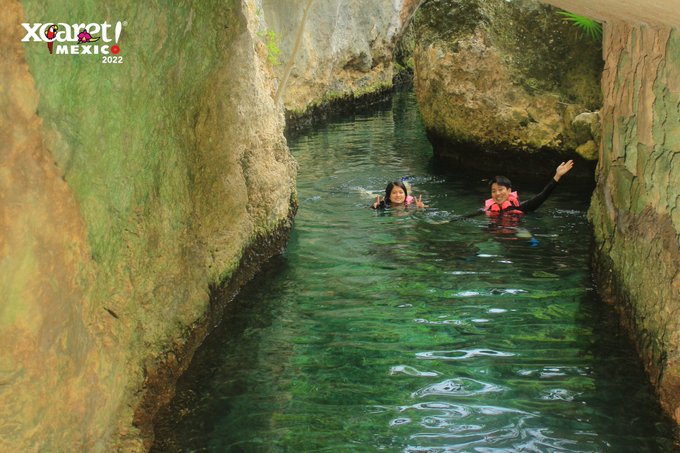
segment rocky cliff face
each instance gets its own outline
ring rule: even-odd
[[[225,298],[209,300],[209,290],[224,285],[227,299],[262,260],[281,250],[295,205],[295,167],[283,137],[283,112],[274,101],[275,88],[266,48],[258,34],[262,18],[254,1],[177,3],[170,6],[117,2],[115,7],[103,9],[101,2],[83,0],[66,12],[62,1],[9,0],[0,15],[0,75],[0,295],[0,451],[143,451],[149,446],[149,424],[159,403],[168,398],[173,382],[218,314]],[[50,54],[46,42],[20,42],[26,31],[21,25],[67,19],[71,22],[121,22],[119,62],[83,52],[106,44],[75,45],[79,55]]]
[[[626,324],[633,334],[652,382],[657,387],[666,410],[680,423],[680,265],[680,161],[677,157],[680,145],[680,33],[668,28],[656,29],[619,23],[606,26],[607,64],[603,79],[605,102],[602,112],[603,124],[603,141],[596,188],[593,198],[590,213],[596,237],[596,271],[606,298],[619,306]]]
[[[431,0],[422,5],[413,22],[419,39],[414,52],[415,67],[415,89],[425,125],[437,154],[450,157],[463,164],[501,172],[542,171],[541,166],[545,163],[547,171],[553,171],[555,163],[568,157],[595,160],[597,115],[591,113],[601,106],[599,79],[602,66],[600,44],[580,35],[574,27],[563,22],[553,8],[528,0],[511,1]]]
[[[335,97],[353,97],[388,85],[392,70],[390,53],[403,26],[420,1],[311,2],[302,34],[296,33],[308,3],[244,0],[237,2],[203,1],[169,7],[118,2],[104,11],[101,2],[82,0],[68,11],[69,21],[125,22],[119,41],[122,63],[104,63],[101,55],[50,55],[46,43],[20,43],[25,30],[20,23],[46,23],[64,17],[63,1],[9,0],[0,15],[0,223],[0,451],[144,451],[149,444],[148,426],[159,403],[170,396],[172,384],[226,301],[262,260],[281,249],[295,204],[294,165],[282,136],[283,114],[276,100],[282,100],[289,112],[304,112]],[[607,294],[620,305],[667,410],[680,422],[678,297],[680,292],[678,182],[680,39],[672,0],[658,1],[641,11],[611,0],[596,3],[554,0],[561,6],[601,19],[613,18],[605,27],[603,137],[591,216],[598,246],[596,267]],[[431,36],[419,51],[424,89],[458,105],[455,115],[433,97],[423,112],[436,135],[478,140],[478,136],[448,134],[462,124],[444,121],[437,115],[474,119],[474,109],[489,113],[494,129],[470,132],[489,136],[487,143],[541,150],[590,141],[588,127],[567,132],[581,110],[595,107],[596,90],[568,70],[580,62],[566,59],[567,68],[522,51],[536,45],[556,53],[552,29],[521,39],[533,26],[520,27],[513,12],[501,9],[493,13],[482,4],[454,14],[461,24],[444,37]],[[496,31],[494,23],[512,22],[518,31]],[[652,28],[636,23],[636,13],[646,22],[660,24]],[[542,9],[529,9],[531,24]],[[441,72],[440,65],[456,72],[454,77]],[[549,94],[541,100],[532,98],[539,90]],[[525,134],[510,135],[515,123]],[[512,137],[498,141],[497,129]],[[562,124],[562,139],[551,135]],[[515,55],[504,53],[507,47],[520,49]],[[471,75],[479,67],[484,77]]]
[[[604,21],[604,44],[605,68],[602,80],[604,103],[602,110],[602,141],[596,177],[597,183],[589,214],[593,224],[596,244],[595,271],[603,297],[617,307],[637,346],[651,380],[657,389],[664,409],[680,424],[680,260],[680,100],[680,13],[675,2],[665,0],[648,4],[624,3],[607,0],[600,2],[558,0],[550,2],[566,9]]]
[[[288,122],[294,122],[311,115],[317,114],[330,103],[339,102],[370,96],[391,89],[394,72],[393,53],[398,40],[410,18],[422,0],[383,0],[367,2],[360,0],[326,1],[297,0],[282,2],[275,0],[262,0],[262,6],[266,20],[266,28],[260,31],[268,45],[279,82],[279,95],[286,109]]]

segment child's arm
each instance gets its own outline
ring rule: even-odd
[[[378,197],[377,195],[376,200],[371,206],[372,209],[378,209],[382,207],[384,208],[384,202],[379,195]]]
[[[468,219],[484,215],[487,213],[482,209],[479,210],[468,214],[466,214],[461,216],[460,219]]]
[[[480,216],[485,214],[486,213],[483,209],[479,209],[479,210],[473,212],[458,216],[450,220],[452,222],[463,220]]]
[[[530,212],[538,209],[549,196],[554,189],[557,185],[556,179],[551,179],[547,185],[543,189],[539,194],[530,199],[520,203],[518,210],[525,212]]]
[[[521,203],[518,209],[524,212],[529,212],[538,209],[549,196],[554,189],[561,178],[573,168],[573,160],[569,160],[569,161],[561,163],[557,168],[554,176],[539,194],[527,201]]]

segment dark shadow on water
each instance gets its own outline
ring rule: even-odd
[[[275,317],[283,315],[280,300],[262,298],[259,294],[264,280],[273,287],[269,291],[283,291],[289,267],[285,257],[278,256],[268,262],[254,280],[247,284],[233,302],[226,308],[222,322],[213,330],[197,351],[188,370],[178,381],[175,396],[169,405],[163,408],[156,417],[155,430],[156,439],[150,453],[168,453],[214,451],[272,451],[265,449],[244,448],[235,445],[226,450],[210,448],[210,439],[216,428],[212,422],[230,417],[230,412],[239,411],[223,399],[224,395],[238,395],[249,390],[248,373],[259,366],[261,336],[262,331],[271,326]],[[194,415],[199,410],[200,418]],[[232,377],[225,381],[224,376]],[[278,371],[272,368],[271,373]]]
[[[449,159],[433,156],[428,167],[434,175],[462,181],[473,190],[483,188],[488,199],[488,178],[501,174],[512,180],[513,190],[518,190],[522,193],[538,193],[552,177],[557,166],[562,162],[556,158],[552,164],[548,166],[547,170],[538,168],[530,174],[525,173],[521,174],[501,173],[497,168],[489,167],[488,172],[474,168],[467,168],[453,164]],[[579,177],[575,177],[571,173],[566,175],[561,179],[559,187],[565,191],[576,195],[580,198],[589,200],[595,187],[594,173]],[[554,194],[559,194],[559,190],[555,190]]]
[[[452,140],[433,133],[427,133],[428,139],[432,145],[436,157],[448,167],[458,167],[473,170],[489,171],[495,174],[532,175],[541,174],[551,171],[562,161],[573,159],[576,165],[572,172],[572,176],[576,178],[591,178],[595,171],[596,161],[587,160],[572,150],[541,149],[529,152],[521,149],[501,147],[497,149],[492,147],[464,141],[456,143]]]
[[[286,110],[286,125],[284,133],[287,140],[292,140],[316,128],[320,128],[330,123],[352,123],[358,118],[369,116],[382,112],[392,111],[392,98],[393,90],[387,90],[356,99],[352,97],[333,101],[327,101],[308,108],[304,115],[296,115]]]
[[[606,384],[606,390],[596,387],[581,394],[580,399],[590,406],[602,408],[597,418],[591,420],[592,424],[611,437],[620,439],[624,445],[624,440],[634,432],[656,433],[644,438],[635,440],[635,447],[625,450],[631,453],[643,451],[665,453],[680,452],[680,431],[673,421],[663,413],[652,387],[644,371],[643,364],[635,352],[635,347],[625,331],[620,326],[618,316],[613,308],[603,303],[597,295],[594,287],[582,300],[576,323],[592,330],[593,333],[583,353],[592,355],[592,371],[595,378],[594,382]]]

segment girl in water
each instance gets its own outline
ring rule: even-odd
[[[385,191],[385,197],[376,196],[376,200],[371,206],[372,209],[382,209],[399,206],[407,206],[413,204],[418,208],[423,208],[427,207],[422,201],[422,194],[417,198],[408,195],[408,191],[406,185],[400,181],[393,181],[388,184]]]

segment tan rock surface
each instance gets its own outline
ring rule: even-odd
[[[263,38],[269,31],[274,32],[275,42],[280,51],[275,71],[280,81],[285,78],[288,65],[293,65],[281,98],[286,109],[297,114],[302,114],[310,107],[326,102],[349,97],[358,97],[373,92],[391,88],[394,71],[393,54],[396,43],[408,21],[422,0],[385,0],[365,1],[361,0],[329,1],[312,1],[298,41],[298,35],[308,0],[299,0],[282,2],[275,0],[263,0],[262,5],[267,27],[259,31]]]
[[[680,424],[680,269],[680,162],[677,158],[680,146],[680,36],[676,30],[661,26],[652,27],[616,22],[605,25],[606,63],[603,79],[605,98],[602,113],[602,142],[597,173],[597,183],[589,214],[594,227],[596,243],[596,271],[604,297],[618,308],[637,345],[650,378],[659,393],[663,408]]]
[[[548,3],[568,11],[576,13],[601,21],[610,22],[623,21],[635,24],[655,26],[665,26],[676,27],[680,26],[680,9],[676,0],[654,0],[650,1],[628,0],[600,0],[596,1],[582,0],[542,0],[543,3]]]
[[[602,139],[596,186],[589,214],[594,227],[596,243],[596,273],[604,298],[617,307],[638,348],[651,381],[657,389],[663,408],[680,424],[680,230],[680,162],[677,157],[680,146],[680,10],[676,2],[669,0],[647,2],[602,0],[597,2],[577,0],[549,0],[551,4],[604,22],[604,43],[605,69],[602,80],[604,103],[602,111]]]
[[[588,129],[579,128],[571,121],[580,114],[596,111],[600,107],[599,78],[601,62],[598,44],[580,37],[573,27],[563,22],[553,9],[530,1],[475,1],[442,0],[423,5],[416,18],[417,35],[421,37],[414,53],[415,67],[415,89],[424,122],[437,154],[453,158],[461,164],[499,171],[543,171],[540,167],[541,162],[555,162],[575,155],[574,149],[595,139]],[[525,162],[532,154],[535,165],[527,166]],[[511,162],[524,161],[514,169]]]
[[[120,4],[116,14],[127,23],[121,38],[122,65],[103,64],[99,55],[50,55],[45,43],[21,43],[23,22],[33,23],[63,13],[63,2],[10,0],[0,13],[0,75],[0,295],[0,452],[50,451],[125,452],[145,451],[151,443],[150,424],[158,405],[172,396],[172,385],[224,305],[263,260],[280,251],[295,207],[295,166],[283,136],[283,111],[273,100],[275,89],[258,32],[261,20],[254,2],[151,5]],[[101,16],[101,2],[85,0],[79,3],[80,21]],[[209,290],[225,283],[223,297],[210,301]]]

